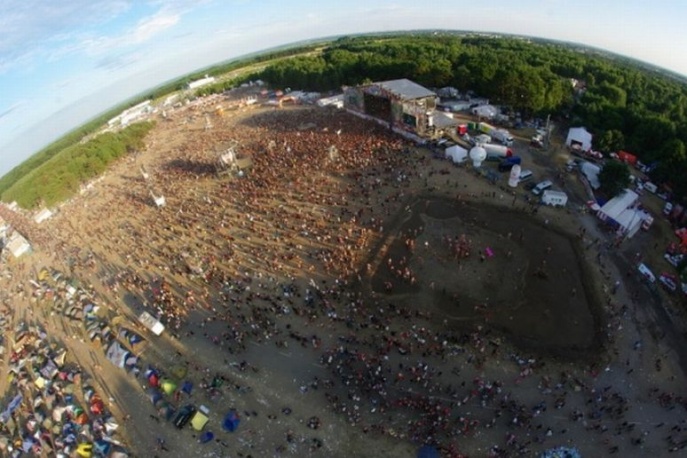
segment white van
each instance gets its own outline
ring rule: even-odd
[[[526,181],[532,178],[533,176],[533,172],[530,170],[522,170],[519,177],[519,181],[521,182]]]
[[[544,191],[552,187],[553,183],[549,180],[545,180],[537,184],[532,190],[532,192],[536,195],[540,195]]]
[[[652,193],[656,193],[657,191],[657,186],[654,184],[650,182],[647,182],[643,184],[644,189],[645,189]]]

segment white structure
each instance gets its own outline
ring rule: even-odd
[[[517,164],[511,168],[508,183],[509,186],[514,188],[518,186],[520,179],[521,170],[521,166]]]
[[[591,188],[595,190],[600,188],[599,173],[601,169],[598,165],[584,161],[580,166],[580,170],[590,184]]]
[[[491,105],[486,104],[475,107],[471,110],[472,114],[481,118],[486,118],[491,119],[495,117],[499,112],[497,108]]]
[[[591,150],[592,146],[592,134],[587,131],[585,127],[574,127],[569,129],[569,132],[565,144],[570,148],[580,149],[583,151],[587,151]]]
[[[489,133],[493,139],[499,142],[504,145],[508,146],[512,145],[514,140],[512,136],[508,130],[502,129],[494,129]]]
[[[480,167],[482,163],[487,157],[487,152],[482,146],[476,146],[471,149],[469,154],[475,168]]]
[[[468,154],[467,150],[457,145],[449,146],[445,151],[445,157],[450,160],[455,164],[459,164],[463,162],[467,159]]]
[[[541,202],[546,205],[557,206],[566,206],[568,199],[567,193],[561,191],[545,190],[542,195]]]
[[[6,246],[10,253],[16,258],[18,258],[31,250],[31,246],[29,243],[22,235],[15,231],[9,238],[7,242]]]
[[[640,229],[645,219],[650,218],[650,215],[644,211],[637,209],[638,198],[638,194],[628,189],[626,189],[623,193],[615,197],[609,201],[598,211],[597,216],[603,221],[613,220],[618,226],[618,232],[625,235],[630,238]]]
[[[191,90],[199,88],[213,83],[216,81],[215,77],[211,77],[207,75],[204,78],[191,82],[188,85],[188,89]]]
[[[48,209],[44,209],[34,216],[34,219],[35,223],[39,224],[53,216],[53,213]]]
[[[165,327],[162,323],[147,312],[143,312],[138,318],[141,323],[148,329],[156,335],[160,335],[164,331]]]
[[[150,100],[145,101],[126,110],[125,110],[119,115],[115,117],[108,121],[108,126],[113,127],[117,125],[125,126],[143,116],[153,111]]]

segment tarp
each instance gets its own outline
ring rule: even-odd
[[[191,420],[191,424],[194,429],[198,431],[201,431],[207,423],[208,422],[208,418],[206,415],[199,411],[197,411],[194,416]]]
[[[230,411],[225,417],[222,424],[223,428],[228,431],[232,432],[236,431],[240,423],[240,419],[236,411]]]
[[[440,458],[440,455],[438,451],[435,447],[428,445],[424,445],[418,450],[417,454],[417,458]]]

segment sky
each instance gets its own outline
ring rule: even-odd
[[[687,1],[681,0],[576,0],[491,0],[487,1],[429,0],[206,0],[0,0],[0,176],[52,141],[109,108],[161,83],[215,63],[273,47],[308,39],[365,32],[429,29],[443,29],[509,33],[567,41],[593,46],[633,57],[687,76],[687,33],[683,27],[687,14]]]

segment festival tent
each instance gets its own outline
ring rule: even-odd
[[[232,410],[225,417],[222,424],[223,428],[227,431],[232,432],[236,431],[240,423],[240,419],[236,411]]]
[[[114,365],[121,368],[125,367],[127,362],[127,358],[130,356],[130,352],[123,348],[119,342],[113,341],[107,349],[106,354],[107,359],[111,361]]]
[[[192,381],[186,381],[182,384],[181,391],[189,395],[191,395],[193,387],[193,385]]]
[[[214,434],[210,431],[206,431],[200,435],[199,440],[198,438],[199,443],[204,444],[209,442],[213,440],[214,438]]]
[[[418,450],[417,454],[417,458],[440,458],[440,455],[438,451],[435,447],[428,445],[424,445]]]
[[[592,146],[592,134],[587,131],[585,127],[574,127],[569,129],[568,135],[565,144],[569,147],[573,147],[577,146],[583,151],[587,151],[591,150]]]
[[[458,164],[464,162],[467,158],[468,154],[467,150],[457,145],[449,146],[445,151],[445,157],[451,160],[454,164]]]
[[[208,421],[208,417],[202,412],[199,409],[195,414],[191,420],[191,424],[193,428],[197,431],[202,431]]]
[[[160,386],[165,394],[169,395],[173,394],[177,387],[176,383],[168,379],[164,379],[161,383]]]

